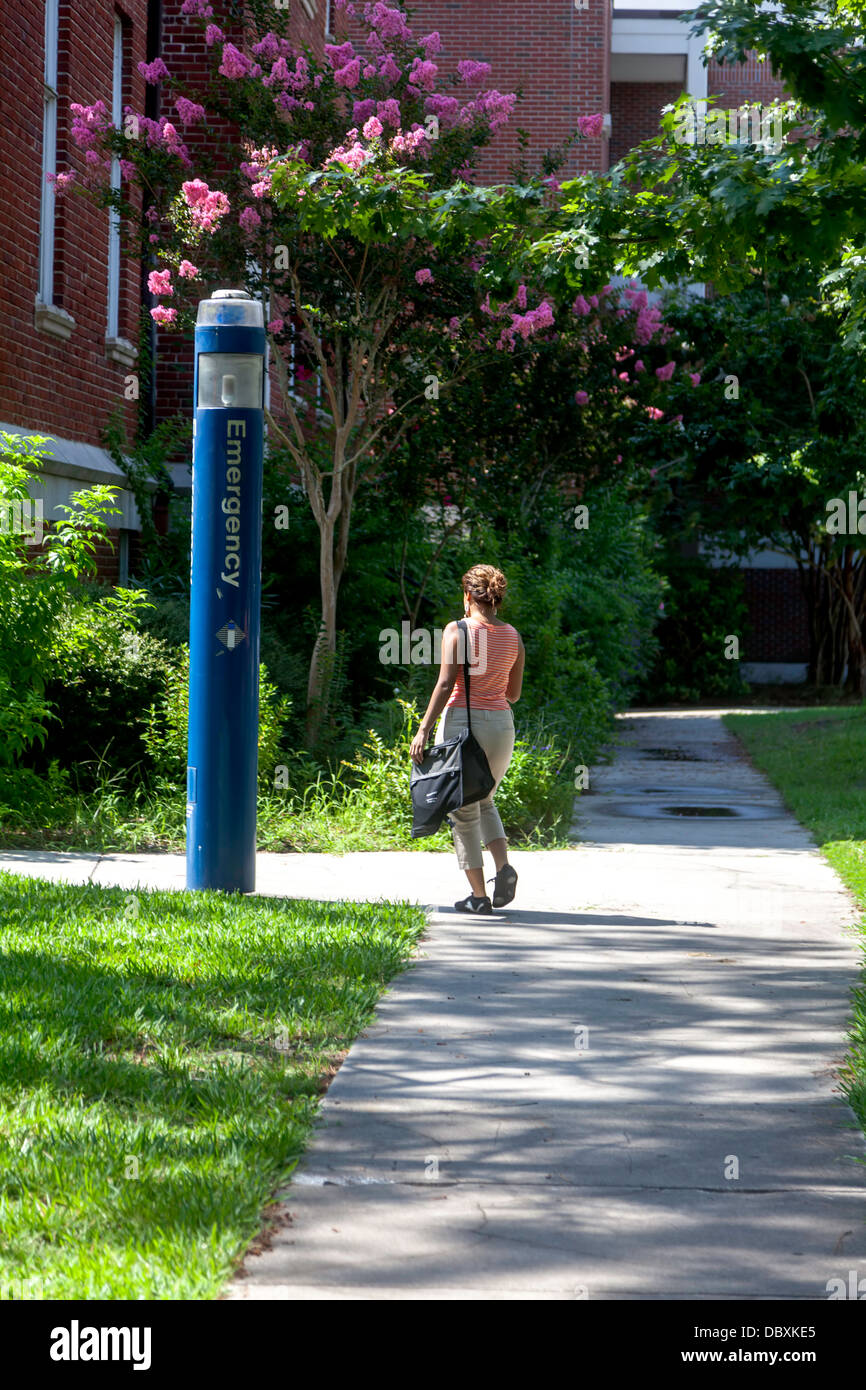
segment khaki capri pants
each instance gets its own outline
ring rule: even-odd
[[[483,868],[482,846],[498,838],[506,838],[500,816],[494,804],[495,793],[510,764],[515,740],[513,715],[510,707],[505,709],[471,709],[471,729],[486,754],[495,785],[488,797],[450,813],[453,839],[459,866],[462,870]],[[467,726],[466,708],[452,706],[446,708],[438,726],[436,742],[445,741]]]

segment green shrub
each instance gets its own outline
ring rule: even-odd
[[[189,649],[186,645],[180,649],[177,661],[166,673],[164,687],[144,716],[143,741],[152,771],[160,778],[173,785],[182,785],[185,781],[187,761],[189,666]],[[259,782],[264,787],[273,787],[275,767],[281,762],[280,748],[284,723],[289,713],[291,702],[287,697],[281,696],[270,680],[263,664],[260,668],[258,754]]]
[[[517,843],[558,843],[567,838],[575,795],[573,783],[572,754],[569,748],[564,749],[545,728],[543,720],[537,720],[533,731],[517,735],[511,763],[496,794],[496,803],[509,841]]]
[[[142,774],[147,751],[144,741],[147,708],[161,693],[177,659],[167,645],[148,633],[136,631],[136,612],[147,600],[139,591],[104,592],[83,590],[68,594],[58,615],[53,638],[53,670],[44,690],[54,713],[41,754],[31,761],[43,770],[52,759],[72,771],[76,787],[92,788],[100,777],[117,775],[123,784]]]
[[[666,565],[669,584],[665,599],[665,615],[659,626],[659,651],[654,665],[642,684],[640,697],[648,703],[689,703],[713,697],[737,697],[747,692],[738,661],[725,657],[726,637],[731,633],[740,635],[742,645],[747,629],[747,607],[744,595],[743,570],[737,567],[711,567],[704,560],[672,556]]]

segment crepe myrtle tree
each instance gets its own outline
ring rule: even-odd
[[[149,278],[154,321],[167,328],[189,328],[194,301],[219,282],[243,286],[265,304],[277,401],[268,416],[271,435],[282,442],[297,467],[320,534],[321,623],[309,670],[307,738],[313,745],[324,717],[336,643],[338,593],[347,562],[352,511],[358,488],[385,463],[428,400],[426,388],[396,397],[407,368],[434,357],[453,320],[496,320],[495,331],[475,335],[493,353],[500,331],[512,323],[522,252],[557,213],[550,194],[553,155],[534,178],[491,188],[470,184],[474,155],[513,113],[516,97],[488,86],[489,64],[466,60],[450,78],[438,73],[439,32],[415,38],[401,9],[381,3],[343,7],[361,30],[356,40],[326,45],[322,61],[288,38],[288,14],[261,0],[246,5],[243,19],[221,20],[207,0],[185,0],[182,9],[210,60],[209,75],[198,90],[174,81],[162,57],[140,67],[148,83],[159,84],[172,116],[153,121],[127,107],[121,128],[112,127],[104,102],[73,106],[73,137],[83,152],[83,168],[57,176],[61,190],[76,181],[118,212],[154,266]],[[543,287],[523,312],[523,333],[545,326],[552,311]],[[602,117],[582,117],[574,139],[599,137]],[[110,173],[120,167],[120,188],[111,187]],[[474,363],[452,364],[452,379]],[[138,191],[143,190],[144,215],[135,212]]]
[[[485,351],[484,328],[455,318],[442,345],[442,374],[454,382],[453,388],[430,400],[428,410],[414,422],[389,464],[392,497],[401,498],[404,532],[399,570],[406,617],[416,625],[428,582],[450,539],[481,519],[492,520],[504,537],[544,536],[556,517],[569,519],[578,533],[589,525],[588,508],[581,502],[588,489],[599,484],[653,505],[659,488],[682,464],[683,418],[700,411],[701,370],[688,342],[666,320],[662,304],[634,281],[621,285],[607,284],[554,309],[527,310],[527,290],[519,285],[509,323],[481,308],[498,351]],[[412,585],[405,582],[409,539],[422,505],[429,516],[431,504],[437,507],[435,535],[426,569]],[[420,364],[401,381],[400,392],[416,391],[427,364]],[[480,363],[475,372],[460,373],[461,360]]]

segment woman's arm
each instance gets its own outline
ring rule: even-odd
[[[415,737],[410,747],[410,756],[417,764],[422,760],[430,734],[447,702],[453,688],[459,668],[458,653],[458,628],[456,622],[451,622],[445,627],[442,643],[440,672],[426,711]]]
[[[522,691],[522,683],[525,661],[525,651],[523,642],[518,633],[518,653],[509,675],[505,696],[509,703],[514,703],[520,699]]]

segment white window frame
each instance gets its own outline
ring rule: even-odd
[[[59,0],[45,0],[43,95],[42,180],[40,210],[38,301],[45,305],[53,305],[54,288],[55,225],[56,195],[54,181],[47,176],[56,174],[58,95],[57,91],[58,73]]]
[[[121,264],[120,221],[118,212],[113,207],[109,211],[107,305],[107,339],[116,340],[119,336],[120,271]],[[115,13],[113,39],[112,97],[112,123],[118,129],[122,123],[124,31],[121,17]],[[115,153],[112,157],[110,176],[110,185],[113,190],[120,190],[121,176],[119,158]]]

